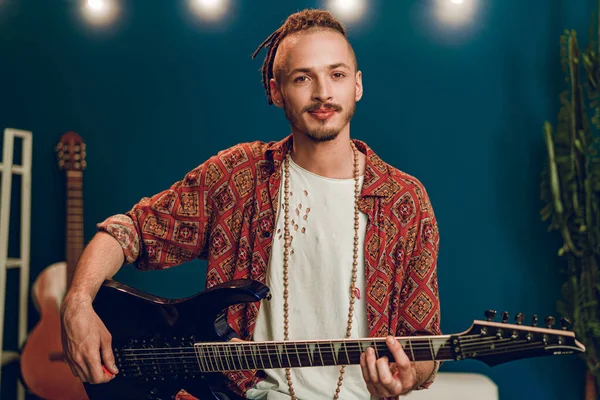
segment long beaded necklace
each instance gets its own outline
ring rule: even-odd
[[[354,195],[355,199],[354,206],[354,244],[353,259],[352,278],[350,286],[350,300],[346,338],[350,338],[351,334],[355,299],[354,291],[357,279],[358,254],[359,240],[359,207],[358,207],[360,191],[359,176],[359,156],[357,148],[352,141],[350,142],[354,155],[354,174],[355,188]],[[284,186],[284,261],[283,266],[284,272],[284,340],[289,340],[289,312],[288,297],[289,293],[288,289],[289,285],[288,264],[290,252],[289,248],[291,244],[289,225],[289,167],[290,151],[285,157]],[[334,396],[334,400],[338,399],[342,384],[345,365],[341,365],[340,374]],[[286,368],[286,376],[290,393],[292,400],[297,400],[292,386],[291,373],[290,368]]]

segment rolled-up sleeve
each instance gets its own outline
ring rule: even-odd
[[[122,247],[126,264],[132,264],[140,270],[165,269],[199,257],[206,257],[212,210],[210,192],[206,184],[206,176],[210,160],[187,173],[183,179],[175,183],[168,189],[149,197],[144,197],[126,213],[114,215],[97,224],[98,231],[105,232],[114,237]]]
[[[437,272],[437,263],[439,248],[439,231],[437,221],[425,189],[421,185],[420,190],[421,198],[419,199],[420,207],[419,217],[416,221],[414,241],[414,246],[408,259],[406,268],[405,285],[411,285],[410,294],[400,306],[400,312],[397,332],[398,336],[411,335],[441,335],[440,320],[440,305]],[[417,390],[428,388],[432,384],[441,365],[440,361],[434,361],[434,370],[430,376]]]

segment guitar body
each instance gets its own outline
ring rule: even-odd
[[[63,353],[60,332],[60,304],[66,289],[66,262],[52,264],[43,270],[37,278],[32,287],[32,296],[34,304],[40,314],[40,319],[38,323],[30,333],[21,351],[21,378],[25,386],[38,397],[49,400],[83,400],[88,398],[81,381],[73,375],[68,365],[63,361],[51,361],[50,355]]]
[[[99,291],[94,301],[94,308],[112,336],[112,346],[120,371],[111,382],[103,384],[83,384],[90,399],[117,399],[121,400],[138,399],[171,399],[182,388],[200,400],[211,399],[240,399],[225,387],[225,379],[221,373],[200,373],[193,349],[193,342],[225,342],[236,336],[235,332],[227,325],[224,312],[229,305],[259,301],[269,293],[267,287],[255,281],[237,280],[217,286],[185,299],[174,300],[157,297],[113,281],[106,281]],[[184,367],[172,367],[158,357],[155,362],[147,362],[150,357],[164,355],[166,349],[178,349],[179,358],[185,361]],[[140,361],[125,362],[120,357],[129,351],[138,351]]]
[[[61,138],[57,146],[59,169],[66,171],[66,261],[53,264],[43,270],[38,276],[31,290],[32,300],[40,314],[40,320],[29,334],[21,350],[20,363],[21,379],[28,391],[43,399],[50,400],[86,400],[87,396],[81,381],[73,375],[68,365],[61,356],[62,352],[60,314],[60,305],[65,294],[79,257],[83,248],[83,217],[82,172],[86,165],[85,156],[85,145],[79,135],[74,132],[66,132]]]

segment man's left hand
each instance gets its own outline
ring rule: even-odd
[[[407,394],[416,386],[417,380],[417,373],[415,365],[410,360],[404,351],[400,343],[393,337],[389,336],[386,340],[387,345],[394,358],[395,362],[390,362],[386,356],[377,359],[374,349],[370,347],[366,351],[361,354],[360,361],[363,377],[366,383],[368,391],[375,396],[390,397]]]

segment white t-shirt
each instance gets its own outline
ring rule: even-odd
[[[289,263],[289,340],[322,339],[344,339],[346,334],[349,307],[354,243],[354,179],[333,179],[320,176],[305,170],[290,160],[290,176],[289,217],[291,241]],[[266,280],[272,295],[271,299],[262,302],[258,315],[253,339],[257,341],[284,340],[283,289],[284,213],[284,176],[282,172],[276,226]],[[340,366],[291,368],[292,382],[297,398],[301,400],[332,399],[335,392],[340,372]],[[359,228],[359,251],[355,302],[351,338],[368,337],[365,295],[364,242],[367,217],[360,211]],[[266,369],[267,378],[248,391],[248,399],[290,400],[285,369]],[[363,379],[360,365],[346,366],[340,396],[343,400],[363,400],[371,398]]]

